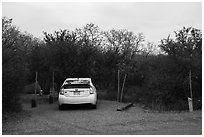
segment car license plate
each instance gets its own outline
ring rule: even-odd
[[[72,92],[75,94],[73,95],[80,95],[80,93],[81,92],[77,91]]]

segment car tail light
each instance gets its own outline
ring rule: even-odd
[[[64,95],[64,91],[63,87],[60,91],[60,94],[63,95]]]
[[[94,88],[90,88],[90,94],[94,94],[93,89]]]

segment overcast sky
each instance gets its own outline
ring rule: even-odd
[[[43,31],[47,32],[52,33],[56,30],[63,29],[73,30],[76,28],[81,28],[88,23],[93,23],[99,26],[102,30],[121,29],[126,29],[135,33],[143,32],[147,41],[157,43],[163,38],[167,38],[168,34],[172,34],[170,35],[173,36],[175,30],[180,30],[184,26],[191,26],[202,30],[202,3],[196,2],[195,3],[189,2],[185,2],[177,3],[179,2],[169,3],[149,2],[141,3],[135,2],[121,3],[111,2],[93,3],[89,2],[81,3],[83,2],[73,3],[69,2],[65,3],[59,2],[61,3],[42,3],[40,2],[36,3],[28,2],[30,3],[25,3],[20,2],[12,3],[2,2],[2,15],[13,19],[13,24],[19,27],[20,31],[26,31],[32,34],[36,37],[43,38]]]

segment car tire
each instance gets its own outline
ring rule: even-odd
[[[63,110],[64,108],[64,106],[62,105],[60,105],[58,106],[59,110]]]
[[[97,109],[97,105],[95,104],[96,105],[91,105],[92,110],[93,109]]]

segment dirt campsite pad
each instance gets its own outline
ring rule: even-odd
[[[202,135],[202,111],[195,111],[191,113],[187,112],[159,112],[147,111],[136,105],[133,106],[123,111],[117,111],[118,107],[124,106],[124,104],[113,101],[99,100],[97,109],[92,109],[86,105],[77,105],[67,106],[66,110],[60,111],[58,109],[58,103],[49,104],[48,102],[40,102],[36,108],[31,108],[31,106],[28,102],[23,104],[24,113],[19,116],[18,115],[18,119],[8,119],[3,125],[3,135],[13,134],[16,135],[89,135],[87,134],[96,135]]]

